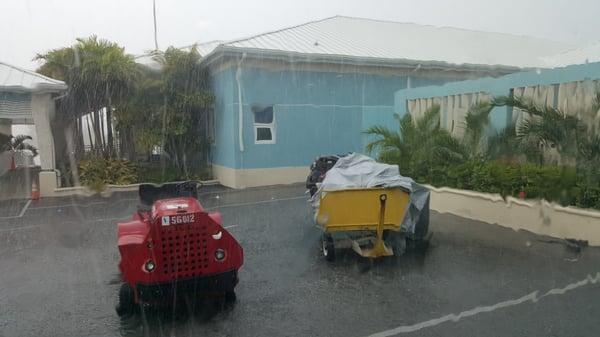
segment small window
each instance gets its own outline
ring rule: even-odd
[[[275,144],[275,132],[274,113],[273,106],[261,107],[257,106],[253,106],[252,109],[254,116],[254,124],[255,144]]]
[[[256,141],[270,141],[272,140],[272,136],[271,129],[266,127],[257,127],[256,130]]]

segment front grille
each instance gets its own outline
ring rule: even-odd
[[[159,272],[173,280],[190,278],[203,275],[205,269],[208,268],[209,258],[207,248],[208,234],[206,225],[188,224],[190,225],[176,225],[161,227],[160,232],[161,235],[159,247],[162,253],[162,263],[159,267]]]

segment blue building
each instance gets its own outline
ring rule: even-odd
[[[237,188],[298,182],[305,180],[311,162],[317,155],[364,150],[365,140],[362,132],[367,126],[389,121],[394,111],[394,93],[401,89],[414,88],[485,77],[495,77],[544,66],[543,56],[555,54],[569,47],[559,43],[520,36],[337,16],[230,42],[215,42],[200,46],[200,52],[206,55],[202,62],[209,71],[216,100],[214,113],[212,154],[213,174],[224,185]]]

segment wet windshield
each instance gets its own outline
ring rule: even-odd
[[[228,1],[2,0],[0,8],[0,336],[482,336],[597,336],[600,332],[600,46],[598,39],[600,4],[595,1],[423,1]]]

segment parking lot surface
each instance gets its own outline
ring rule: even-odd
[[[35,202],[20,201],[1,205],[0,224],[0,336],[392,336],[599,336],[600,325],[600,249],[588,247],[577,253],[559,241],[450,215],[432,212],[430,229],[434,234],[428,253],[388,258],[372,261],[359,257],[351,251],[339,252],[336,262],[327,263],[319,252],[319,230],[314,227],[302,185],[239,190],[211,187],[203,190],[199,198],[206,208],[222,211],[225,226],[243,245],[246,261],[241,270],[236,303],[230,307],[220,307],[207,300],[193,306],[164,309],[149,308],[133,316],[120,319],[114,311],[120,280],[117,267],[116,222],[130,218],[138,203],[136,193],[118,193],[108,197],[46,199]]]

